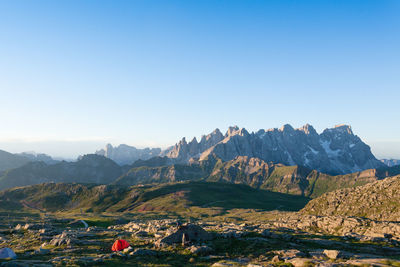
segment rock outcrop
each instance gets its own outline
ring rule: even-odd
[[[169,148],[161,153],[163,155],[175,159],[179,162],[188,162],[192,158],[199,158],[203,152],[217,144],[223,140],[224,138],[223,134],[221,133],[219,129],[215,129],[213,132],[207,135],[203,135],[199,143],[195,137],[188,143],[185,138],[184,138],[174,146]]]
[[[400,221],[400,176],[396,176],[354,188],[343,189],[327,193],[309,202],[302,211],[303,213],[317,215],[332,215],[353,216],[364,217],[377,220],[394,221]]]
[[[164,245],[179,244],[184,244],[182,245],[197,243],[201,241],[207,241],[212,239],[212,235],[199,226],[194,224],[184,224],[171,229],[170,228],[170,232],[164,237],[159,240],[154,244],[159,247]]]

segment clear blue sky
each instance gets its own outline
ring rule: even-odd
[[[108,142],[115,144],[124,143],[141,147],[171,145],[184,136],[190,139],[218,128],[225,130],[230,125],[238,125],[252,131],[262,128],[274,128],[290,122],[295,128],[309,122],[320,132],[325,128],[341,123],[351,124],[354,132],[371,145],[378,157],[400,157],[400,1],[367,0],[319,1],[186,1],[38,1],[2,0],[0,4],[0,148],[12,151],[37,150],[60,156],[75,156],[81,153],[88,153]]]

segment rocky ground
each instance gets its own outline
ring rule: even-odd
[[[400,266],[400,224],[393,222],[381,222],[359,218],[331,216],[320,217],[289,212],[260,212],[248,210],[242,212],[242,216],[228,216],[189,221],[182,219],[168,218],[159,220],[131,217],[93,217],[87,216],[82,220],[66,215],[29,216],[25,214],[9,216],[5,214],[1,215],[0,247],[10,247],[17,253],[17,259],[0,261],[0,266],[82,266],[86,265],[99,266],[253,266],[368,266]],[[132,247],[117,253],[111,251],[112,244],[117,238],[127,240]]]

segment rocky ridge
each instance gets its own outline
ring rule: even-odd
[[[309,202],[306,207],[301,211],[304,213],[318,215],[330,215],[353,216],[363,217],[377,220],[396,221],[400,221],[400,175],[353,188],[343,189],[327,193]]]
[[[175,145],[164,150],[156,149],[145,149],[141,150],[124,145],[114,148],[110,145],[96,153],[110,158],[119,163],[129,164],[138,159],[144,160],[155,156],[168,157],[175,163],[185,164],[197,160],[207,160],[210,156],[226,161],[232,160],[239,156],[244,156],[262,159],[267,162],[280,163],[288,166],[293,165],[299,165],[325,173],[333,175],[350,173],[370,169],[384,167],[385,165],[374,157],[369,146],[353,133],[351,127],[347,125],[339,125],[329,129],[325,129],[320,135],[309,123],[297,129],[287,124],[279,129],[260,130],[250,133],[245,128],[229,127],[224,136],[218,128],[208,135],[203,135],[199,142],[195,137],[189,142],[184,138]]]
[[[334,175],[350,173],[385,166],[371,154],[370,147],[363,142],[358,136],[354,135],[350,127],[346,125],[340,125],[333,128],[325,130],[319,135],[311,125],[306,125],[298,129],[294,129],[291,125],[284,125],[281,129],[260,130],[255,133],[250,133],[244,128],[233,127],[229,128],[224,140],[207,150],[200,156],[200,160],[205,160],[208,156],[213,155],[225,161],[231,160],[238,156],[246,156],[259,158],[268,162],[281,163],[285,165],[301,165],[325,173]]]

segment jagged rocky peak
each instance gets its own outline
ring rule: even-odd
[[[298,130],[303,132],[308,135],[318,135],[318,134],[312,125],[311,125],[307,123],[307,124],[297,129]]]
[[[197,138],[195,136],[192,140],[191,142],[190,140],[190,144],[198,144]]]
[[[214,130],[214,131],[207,135],[202,136],[200,142],[198,142],[195,136],[191,142],[187,143],[185,137],[180,140],[176,145],[165,150],[161,154],[171,158],[175,159],[179,162],[183,162],[187,163],[192,158],[198,158],[201,154],[201,153],[223,140],[224,136],[218,128]]]
[[[236,136],[234,135],[244,136],[249,135],[249,132],[244,128],[239,128],[240,127],[236,126],[237,125],[229,127],[225,135],[225,139],[227,137]]]
[[[279,131],[286,132],[294,132],[294,129],[290,124],[286,124],[282,126],[279,130]]]
[[[239,127],[235,125],[236,126],[232,126],[228,127],[228,129],[225,135],[225,137],[227,137],[235,135],[240,131],[240,128]]]
[[[187,143],[186,139],[184,136],[179,143],[179,145],[186,145]]]
[[[210,141],[216,143],[222,140],[224,137],[220,130],[217,127],[213,132],[207,135],[203,135],[201,139],[200,143],[205,143]]]
[[[326,129],[325,128],[324,132],[329,132],[337,134],[345,134],[354,135],[352,130],[351,126],[344,124],[338,124],[340,125],[335,125],[335,127]]]

